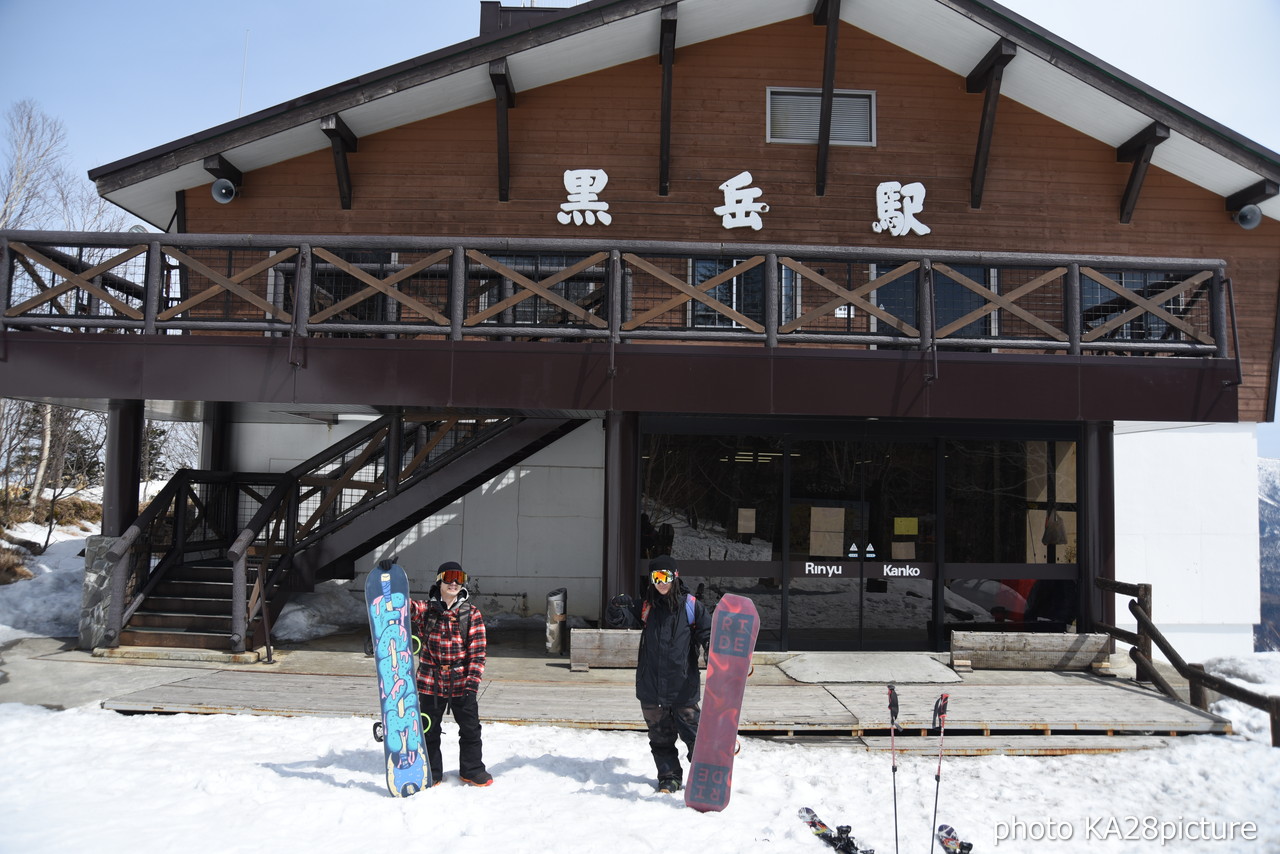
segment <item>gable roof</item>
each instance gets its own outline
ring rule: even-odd
[[[243,173],[330,147],[320,120],[337,113],[357,138],[495,99],[488,63],[503,59],[517,93],[659,54],[662,8],[674,5],[677,15],[676,48],[811,14],[826,0],[593,0],[552,14],[505,17],[508,27],[352,79],[89,171],[100,195],[157,227],[170,228],[178,191],[206,185],[212,180],[202,161],[219,154]],[[966,77],[1003,37],[1019,49],[1004,71],[1001,94],[1110,146],[1119,147],[1157,121],[1170,129],[1169,138],[1153,149],[1151,164],[1225,198],[1265,181],[1280,182],[1280,155],[1162,94],[990,0],[861,0],[840,4],[842,21]],[[1264,215],[1280,220],[1280,195],[1259,202]]]

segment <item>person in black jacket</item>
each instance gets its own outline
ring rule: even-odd
[[[687,746],[686,758],[691,758],[699,723],[700,674],[698,666],[698,651],[710,643],[711,618],[702,605],[684,591],[675,562],[670,556],[662,555],[650,561],[650,582],[643,597],[637,600],[624,593],[614,597],[606,611],[606,623],[615,628],[642,629],[636,672],[636,692],[648,730],[651,749],[656,764],[659,791],[678,792],[683,782],[683,773],[676,741],[678,736]]]

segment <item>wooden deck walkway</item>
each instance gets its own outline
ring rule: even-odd
[[[995,753],[1042,754],[1115,751],[1156,746],[1177,735],[1230,732],[1229,723],[1124,679],[1105,679],[1082,673],[975,671],[952,683],[898,684],[903,732],[896,737],[899,751],[936,751],[936,732],[930,730],[934,701],[943,690],[950,695],[945,752],[956,755]],[[261,666],[176,672],[174,681],[106,699],[103,707],[123,712],[214,713],[376,717],[376,679],[362,674],[359,657],[340,674],[272,671]],[[629,669],[573,673],[556,661],[491,662],[490,671],[497,675],[483,684],[480,705],[484,721],[606,729],[643,730]],[[795,682],[774,666],[758,667],[747,688],[740,727],[743,734],[812,740],[835,739],[871,750],[889,749],[887,696],[884,684],[855,683],[811,684]]]

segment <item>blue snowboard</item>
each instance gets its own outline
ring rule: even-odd
[[[378,679],[382,724],[382,739],[385,752],[387,786],[392,796],[407,797],[431,785],[430,771],[423,752],[422,719],[420,714],[416,682],[416,667],[409,609],[409,585],[406,573],[401,567],[389,561],[382,561],[368,576],[365,587],[366,608],[369,616]]]

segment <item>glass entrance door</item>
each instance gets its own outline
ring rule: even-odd
[[[930,649],[929,627],[932,615],[935,568],[936,445],[933,441],[866,441],[839,439],[810,439],[791,442],[788,499],[789,536],[786,563],[786,632],[790,649]]]

